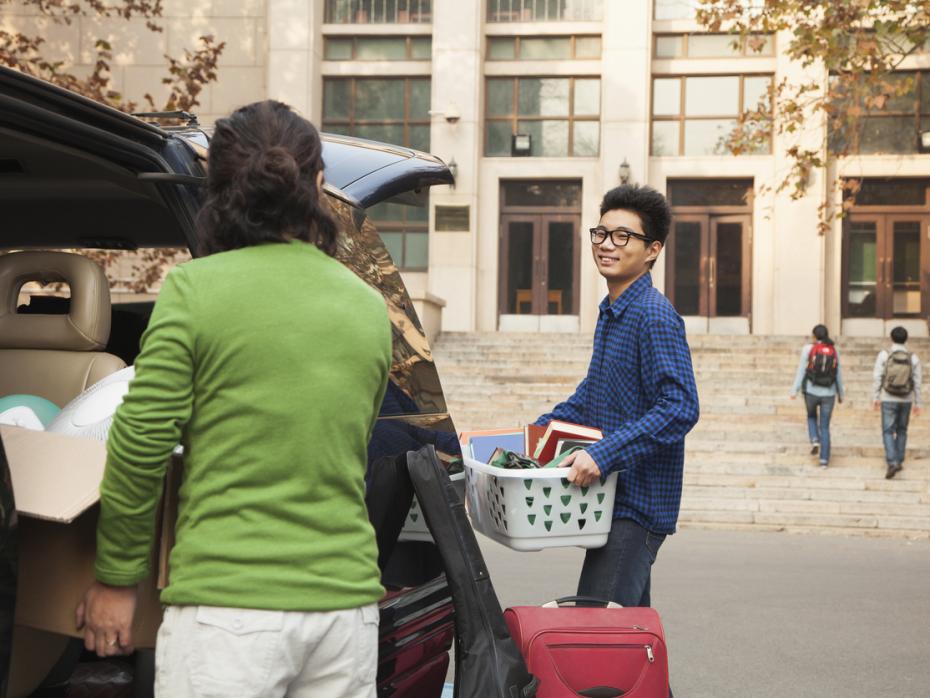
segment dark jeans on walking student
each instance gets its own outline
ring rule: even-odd
[[[651,568],[656,559],[658,551],[665,539],[665,535],[650,532],[631,519],[614,519],[606,546],[598,548],[587,549],[578,587],[578,595],[606,601],[613,601],[623,606],[636,607],[650,607]],[[670,689],[669,698],[674,698]]]
[[[820,462],[825,463],[829,461],[830,453],[830,433],[829,429],[836,396],[816,396],[805,393],[805,397],[809,434],[811,442],[818,442],[820,446]]]
[[[904,460],[907,437],[907,431],[912,404],[911,402],[900,402],[882,401],[881,408],[883,441],[886,457],[886,464],[891,465],[900,465]]]

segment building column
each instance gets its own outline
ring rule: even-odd
[[[775,228],[774,251],[773,324],[769,331],[775,334],[808,334],[814,325],[825,322],[825,238],[818,234],[817,225],[820,204],[826,194],[827,174],[821,169],[813,173],[805,197],[795,201],[790,198],[791,187],[774,195]],[[805,120],[806,126],[800,133],[774,137],[775,176],[774,187],[789,173],[792,163],[786,152],[793,144],[805,149],[820,149],[824,141],[825,120],[822,114],[810,113]],[[787,78],[788,84],[797,85],[815,80],[824,85],[826,78],[823,69],[815,65],[806,68],[799,62],[791,61],[785,51],[778,51],[776,81]],[[787,46],[791,39],[790,33],[784,32],[778,36],[778,46]],[[832,332],[838,334],[840,327],[830,327]]]
[[[324,3],[311,0],[267,0],[268,47],[267,82],[268,98],[282,101],[290,105],[315,124],[320,124],[322,104],[320,65],[322,58],[322,28]]]
[[[472,331],[476,329],[476,310],[478,302],[487,302],[488,294],[496,293],[496,279],[486,278],[480,273],[477,252],[478,230],[478,168],[482,145],[481,121],[482,55],[482,3],[456,2],[433,2],[433,33],[431,103],[433,112],[430,151],[448,163],[454,159],[457,167],[455,187],[440,186],[431,188],[431,226],[429,252],[429,292],[447,302],[442,314],[442,331]],[[435,230],[435,206],[469,206],[469,230],[449,232]],[[481,232],[496,237],[497,230]]]

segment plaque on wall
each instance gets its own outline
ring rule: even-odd
[[[435,230],[441,232],[468,232],[470,225],[470,206],[460,206],[436,205],[435,210]]]

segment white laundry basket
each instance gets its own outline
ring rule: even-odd
[[[466,502],[473,527],[485,535],[515,550],[532,551],[546,548],[575,546],[594,548],[605,545],[611,528],[617,473],[610,474],[603,483],[596,481],[587,487],[577,487],[566,480],[571,468],[503,469],[465,457]]]
[[[433,538],[429,530],[424,516],[419,506],[418,501],[414,495],[412,504],[407,516],[403,527],[398,537],[398,541],[410,541],[433,542]],[[461,499],[464,497],[465,472],[463,471],[450,476],[450,480],[454,483]]]

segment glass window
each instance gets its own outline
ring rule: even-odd
[[[909,154],[919,152],[918,143],[920,130],[930,126],[930,71],[904,72],[893,75],[886,81],[889,93],[899,88],[905,91],[899,95],[891,95],[881,108],[875,107],[864,109],[865,115],[856,123],[831,124],[830,146],[833,151],[867,154],[884,153]],[[855,100],[851,95],[841,102],[842,107],[848,109]]]
[[[324,78],[323,130],[335,133],[341,133],[429,151],[429,130],[430,78]]]
[[[546,116],[567,116],[569,111],[569,88],[570,80],[566,78],[527,78],[519,80],[519,114],[523,115]]]
[[[520,58],[525,60],[571,59],[571,37],[539,37],[537,38],[524,38],[520,40]]]
[[[877,289],[876,278],[876,224],[872,222],[850,222],[848,277],[848,314],[852,317],[873,317],[876,313],[876,293]]]
[[[696,2],[698,0],[655,0],[654,7],[654,17],[658,20],[689,19],[693,18]]]
[[[719,155],[727,153],[726,141],[745,110],[754,109],[767,92],[772,82],[772,75],[726,75],[714,76],[655,77],[653,83],[652,155]],[[770,152],[771,143],[759,144],[756,153]],[[684,105],[681,99],[682,80],[685,94]]]
[[[488,58],[491,60],[512,60],[516,58],[516,53],[515,49],[516,41],[514,37],[490,37],[488,40]]]
[[[685,82],[685,115],[690,116],[706,116],[737,115],[739,111],[739,88],[740,78],[736,76],[715,76],[713,77],[688,77]]]
[[[351,60],[353,56],[353,42],[352,38],[346,39],[327,38],[325,44],[325,58],[328,60]]]
[[[600,112],[600,79],[575,79],[575,92],[574,115],[598,115]]]
[[[601,36],[495,36],[488,38],[488,60],[549,60],[592,59],[601,58]]]
[[[428,269],[428,208],[410,206],[393,203],[380,203],[367,209],[368,217],[377,229],[396,266],[400,269],[411,271]]]
[[[676,35],[674,36],[657,36],[655,40],[655,58],[674,58],[683,55],[682,42],[682,36]]]
[[[856,197],[855,206],[926,206],[927,180],[921,180],[894,178],[892,179],[863,179]]]
[[[580,59],[596,59],[601,57],[602,51],[602,42],[600,36],[579,36],[575,38],[575,58]]]
[[[575,121],[573,125],[573,153],[575,156],[582,157],[588,156],[593,157],[598,155],[599,151],[599,127],[600,125],[598,121]]]
[[[670,205],[675,207],[686,206],[730,206],[747,207],[754,182],[750,179],[674,179],[669,181],[667,186]]]
[[[379,36],[375,37],[362,36],[354,38],[326,37],[324,57],[329,60],[429,60],[431,56],[431,37]]]
[[[333,79],[324,81],[324,119],[328,118],[339,119],[348,119],[350,111],[350,80]]]
[[[410,58],[414,60],[427,60],[431,59],[431,37],[411,37],[410,42]]]
[[[681,82],[679,78],[658,78],[653,81],[653,114],[657,116],[676,115],[680,114],[681,110]]]
[[[575,156],[588,157],[598,155],[599,142],[600,80],[595,78],[555,78],[529,77],[525,78],[488,78],[487,83],[486,128],[485,154],[489,156],[505,156],[511,154],[511,135],[516,134],[528,134],[531,138],[531,155],[554,157]],[[517,109],[514,113],[514,92],[517,96]]]
[[[679,145],[680,127],[680,121],[657,121],[652,124],[652,154],[656,156],[666,156],[679,155],[680,149]]]
[[[516,180],[502,181],[502,207],[548,207],[580,209],[582,189],[579,183],[567,181],[539,180],[528,181]]]
[[[741,48],[738,36],[723,34],[693,34],[688,37],[688,56],[696,58],[701,57],[725,57],[741,54]]]
[[[326,0],[324,21],[328,23],[342,24],[431,23],[432,0]]]
[[[755,110],[764,99],[767,108],[769,104],[769,90],[773,79],[769,76],[753,77],[746,76],[743,82],[743,110]]]
[[[701,120],[685,120],[684,135],[685,140],[684,149],[684,155],[692,156],[709,155],[722,155],[727,154],[725,143],[728,135],[732,132],[737,123],[735,119],[703,119]]]
[[[487,0],[487,21],[492,23],[509,22],[583,21],[601,21],[603,17],[603,0]]]

